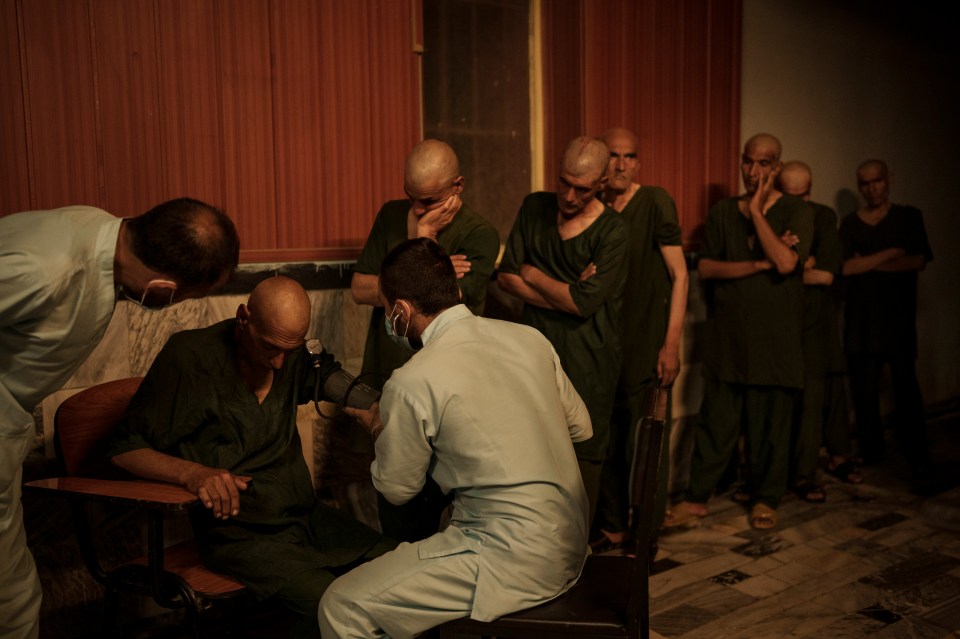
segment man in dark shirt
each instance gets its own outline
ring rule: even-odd
[[[845,278],[845,307],[844,340],[860,450],[867,464],[883,460],[885,446],[880,410],[880,375],[885,364],[890,368],[895,407],[895,426],[901,449],[916,472],[925,474],[928,470],[923,401],[915,370],[917,351],[916,315],[918,274],[933,257],[920,211],[914,207],[892,204],[889,193],[891,174],[883,160],[871,159],[862,163],[857,169],[857,184],[866,206],[844,218],[839,229],[844,253],[842,272]]]
[[[698,269],[702,280],[710,280],[712,288],[703,359],[705,390],[696,431],[689,486],[685,500],[675,505],[665,519],[666,527],[684,524],[707,515],[707,502],[728,465],[742,430],[745,437],[748,472],[748,490],[754,501],[748,522],[756,529],[770,529],[777,525],[776,507],[786,490],[793,405],[796,392],[803,384],[801,336],[802,304],[802,268],[813,234],[813,215],[808,205],[799,198],[783,194],[774,187],[781,168],[781,142],[767,133],[752,136],[744,147],[741,169],[746,195],[719,201],[710,211],[706,225],[706,241]]]
[[[616,384],[620,371],[621,297],[625,283],[628,255],[627,229],[620,215],[605,205],[596,196],[605,186],[609,152],[604,142],[581,136],[569,144],[560,163],[557,192],[539,192],[528,195],[524,200],[508,239],[498,274],[499,287],[524,302],[521,322],[537,329],[549,339],[558,353],[562,366],[589,410],[594,434],[591,439],[575,444],[580,469],[590,502],[592,519],[597,500],[602,462],[606,455]]]
[[[315,368],[303,345],[310,319],[310,301],[302,287],[291,279],[275,276],[256,286],[247,303],[239,306],[236,319],[173,335],[158,355],[133,398],[108,451],[116,465],[144,478],[179,484],[198,495],[206,508],[190,512],[204,562],[214,569],[239,579],[261,598],[275,596],[298,615],[298,636],[319,636],[316,612],[322,593],[337,575],[395,546],[377,532],[316,500],[296,425],[297,405],[313,400],[317,377],[335,373],[341,366],[328,355]]]

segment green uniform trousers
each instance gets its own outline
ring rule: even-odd
[[[735,452],[740,434],[744,433],[747,464],[747,489],[757,502],[776,508],[786,489],[790,457],[790,443],[796,390],[784,387],[734,384],[707,379],[699,417],[694,436],[694,446],[687,500],[702,504],[709,500]]]
[[[846,394],[843,374],[831,374],[824,377],[805,380],[805,386],[797,401],[798,413],[795,420],[791,476],[793,485],[815,481],[820,448],[825,445],[830,455],[848,455],[851,451]]]

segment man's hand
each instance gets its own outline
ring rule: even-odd
[[[596,275],[597,271],[596,265],[592,262],[587,265],[587,266],[581,274],[578,279],[579,282],[582,282]]]
[[[450,259],[453,265],[457,278],[460,279],[470,272],[472,263],[467,260],[467,256],[462,254],[450,255]]]
[[[804,263],[804,270],[806,271],[814,269],[816,265],[816,261],[815,256],[811,255],[807,257]]]
[[[667,389],[671,387],[675,381],[679,373],[681,366],[679,354],[679,349],[671,347],[665,344],[660,350],[658,355],[657,372],[661,388]]]
[[[380,416],[379,402],[374,402],[369,409],[358,409],[347,406],[343,407],[343,410],[357,421],[370,435],[375,442],[384,427],[381,421]]]
[[[800,241],[799,237],[788,229],[779,237],[786,247],[792,248],[797,245]]]
[[[232,516],[238,516],[240,506],[239,491],[246,491],[253,477],[234,475],[225,469],[216,469],[198,465],[191,471],[185,484],[186,488],[191,492],[198,495],[206,508],[210,509],[216,518],[225,520]]]
[[[767,206],[768,201],[772,195],[776,192],[775,186],[780,170],[775,168],[769,175],[765,177],[761,175],[758,181],[758,186],[750,200],[748,208],[751,216],[762,216]]]
[[[427,237],[436,241],[439,233],[451,224],[456,214],[463,204],[458,193],[454,193],[444,200],[434,205],[417,219],[417,237]]]

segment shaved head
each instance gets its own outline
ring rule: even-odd
[[[779,179],[780,185],[782,192],[809,200],[812,183],[812,173],[810,167],[802,161],[791,161],[784,164]]]
[[[759,133],[748,139],[744,147],[744,152],[748,153],[753,149],[767,149],[773,152],[774,160],[779,161],[782,151],[782,147],[780,142],[774,135],[763,133]]]
[[[408,155],[405,166],[405,183],[408,188],[429,190],[437,184],[451,182],[460,176],[459,161],[453,149],[447,143],[434,139],[427,139],[417,144]]]
[[[573,177],[592,180],[596,180],[605,174],[609,159],[609,148],[600,140],[584,136],[572,140],[566,150],[561,161],[561,171]]]
[[[619,127],[614,127],[607,130],[599,136],[599,139],[605,143],[609,148],[613,144],[626,144],[636,150],[639,144],[639,139],[633,132],[625,128]]]
[[[889,177],[889,170],[886,162],[880,159],[867,159],[858,166],[857,171],[858,175],[868,169],[875,169],[879,171],[881,175],[885,178]]]
[[[255,287],[248,300],[249,319],[262,332],[279,334],[294,339],[303,339],[309,329],[311,306],[307,293],[299,283],[287,277],[275,276],[263,281]]]

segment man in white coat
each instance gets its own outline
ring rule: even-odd
[[[379,283],[389,333],[418,352],[386,382],[380,404],[369,411],[351,411],[374,437],[376,458],[371,467],[374,485],[392,503],[400,504],[418,494],[428,473],[454,499],[450,526],[427,539],[400,547],[338,578],[326,592],[318,608],[322,637],[410,637],[449,620],[466,616],[485,621],[539,604],[567,591],[577,580],[587,553],[588,504],[572,443],[593,436],[587,409],[566,376],[550,343],[535,328],[473,316],[461,303],[454,268],[444,251],[429,239],[415,239],[397,246],[384,260]]]

